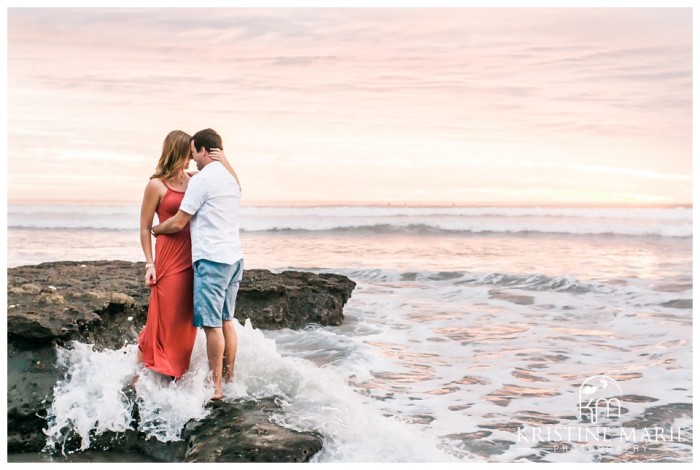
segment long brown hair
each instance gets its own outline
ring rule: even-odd
[[[175,178],[186,164],[190,156],[190,135],[180,130],[174,130],[167,135],[163,143],[162,153],[157,165],[155,172],[149,179],[160,178],[167,180]]]

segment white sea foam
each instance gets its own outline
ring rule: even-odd
[[[206,341],[203,332],[199,330],[191,359],[192,367],[179,381],[172,381],[141,366],[138,372],[139,377],[135,384],[136,398],[139,414],[138,430],[145,433],[146,439],[153,437],[162,442],[166,442],[180,440],[184,425],[191,419],[201,420],[208,414],[206,407],[213,392],[209,379],[206,356]]]
[[[72,349],[57,348],[57,366],[67,368],[66,378],[58,382],[54,388],[54,398],[48,411],[47,447],[52,448],[57,444],[63,447],[67,440],[74,434],[81,438],[80,450],[89,448],[93,437],[108,431],[123,432],[131,428],[131,415],[133,404],[123,391],[123,385],[135,375],[136,369],[134,346],[126,346],[119,350],[94,351],[93,346],[74,342]]]
[[[65,378],[57,383],[54,389],[54,398],[48,410],[47,448],[52,449],[58,446],[66,453],[66,445],[74,434],[80,438],[80,450],[89,449],[94,438],[108,432],[118,433],[137,429],[145,434],[146,439],[153,437],[163,442],[178,440],[185,423],[191,419],[202,419],[207,413],[205,406],[213,392],[207,382],[206,356],[203,334],[198,334],[192,358],[193,367],[181,380],[174,382],[145,368],[136,361],[137,346],[132,344],[115,351],[108,349],[96,351],[92,345],[73,342],[70,348],[57,347],[58,366],[66,369]],[[133,410],[137,406],[140,419],[138,423],[132,421]],[[128,386],[134,379],[134,394],[128,391]]]
[[[438,441],[398,420],[383,416],[373,402],[353,392],[341,376],[331,368],[319,367],[303,359],[281,356],[274,342],[248,324],[238,325],[239,345],[234,381],[224,386],[225,400],[277,397],[283,408],[274,420],[284,426],[299,430],[319,431],[324,437],[324,449],[315,459],[323,461],[448,461],[453,458],[437,449]],[[107,432],[121,432],[136,429],[163,442],[179,440],[184,424],[191,419],[203,419],[207,413],[206,404],[212,393],[207,377],[206,353],[203,334],[199,333],[191,361],[191,370],[181,380],[174,382],[140,367],[135,362],[135,346],[127,346],[117,351],[96,351],[89,345],[74,342],[71,349],[58,348],[60,366],[67,368],[66,379],[56,384],[53,402],[48,412],[47,447],[62,446],[74,434],[81,438],[80,450],[88,449],[95,437]],[[135,400],[124,392],[126,385],[137,375]],[[133,407],[138,406],[140,422],[132,422]]]
[[[436,440],[398,420],[384,417],[375,403],[353,392],[342,376],[331,367],[319,367],[309,361],[295,357],[281,355],[274,341],[266,338],[260,330],[253,329],[248,322],[244,327],[239,329],[240,344],[234,383],[224,388],[227,399],[273,396],[281,397],[283,412],[276,416],[277,423],[299,430],[316,430],[324,436],[324,449],[315,459],[319,461],[365,462],[374,461],[398,462],[417,461],[448,461],[452,458],[438,450]]]

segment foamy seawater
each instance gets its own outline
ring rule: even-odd
[[[346,274],[358,284],[345,309],[346,321],[339,327],[310,326],[302,330],[260,331],[238,324],[240,343],[234,383],[225,390],[226,399],[279,396],[283,411],[275,419],[282,425],[302,430],[319,430],[326,438],[316,462],[488,461],[495,462],[692,461],[692,217],[689,208],[657,209],[395,208],[268,208],[247,213],[242,238],[248,268],[295,269]],[[183,422],[206,414],[206,361],[202,337],[198,338],[189,375],[177,383],[166,382],[136,366],[132,344],[119,351],[96,352],[86,344],[59,353],[69,374],[56,388],[47,426],[49,443],[59,442],[72,432],[87,438],[81,441],[90,450],[90,433],[122,429],[135,402],[142,417],[139,430],[164,441],[178,439]],[[62,227],[28,227],[9,218],[8,261],[9,266],[53,260],[123,259],[141,261],[137,232],[130,228],[109,229]],[[593,421],[581,405],[586,395],[606,399]],[[132,374],[139,373],[135,398],[120,394]],[[90,375],[103,373],[105,361],[119,365],[104,381],[88,381]],[[80,406],[88,397],[106,397],[93,407]],[[79,219],[80,210],[67,211],[71,220]],[[302,228],[288,226],[294,218]]]

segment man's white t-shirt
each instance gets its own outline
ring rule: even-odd
[[[238,221],[241,193],[238,185],[234,178],[220,162],[215,161],[208,164],[197,174],[190,179],[186,192],[180,207],[181,210],[193,216],[190,222],[190,228],[192,243],[192,262],[203,259],[226,264],[234,264],[243,257],[239,234],[239,225]]]

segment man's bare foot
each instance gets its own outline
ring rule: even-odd
[[[211,399],[212,401],[216,401],[221,400],[224,396],[222,391],[220,390],[215,390],[215,392]]]

